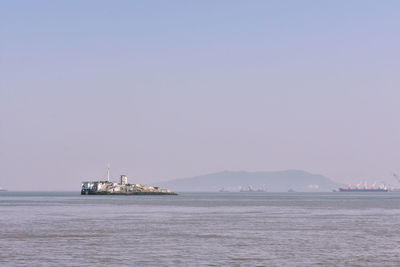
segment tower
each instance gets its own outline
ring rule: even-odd
[[[127,176],[125,175],[121,175],[120,180],[120,184],[122,185],[126,185],[127,183]]]

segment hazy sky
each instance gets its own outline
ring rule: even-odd
[[[225,170],[264,171],[298,169],[325,175],[339,182],[357,182],[361,180],[394,182],[391,172],[400,172],[400,1],[96,1],[10,1],[0,2],[0,186],[13,190],[80,190],[80,181],[105,177],[107,161],[111,163],[113,177],[125,173],[131,182],[149,183]]]

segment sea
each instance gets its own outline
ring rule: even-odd
[[[400,192],[376,193],[343,193],[339,192],[321,193],[182,193],[176,196],[87,196],[74,192],[0,192],[0,266],[400,266]]]

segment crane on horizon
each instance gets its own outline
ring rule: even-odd
[[[393,177],[400,183],[400,178],[397,174],[393,173]]]

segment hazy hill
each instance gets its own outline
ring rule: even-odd
[[[292,170],[285,170],[287,171],[267,172],[250,172],[242,171],[238,172],[226,171],[193,177],[188,178],[176,179],[158,184],[161,186],[178,192],[193,191],[203,192],[218,191],[223,188],[233,191],[238,191],[241,186],[266,187],[271,192],[286,192],[290,189],[300,192],[307,192],[330,191],[340,186],[339,184],[321,175],[312,174],[304,171]]]

